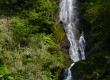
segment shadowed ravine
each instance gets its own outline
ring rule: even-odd
[[[64,80],[73,80],[73,78],[71,72],[71,68],[75,63],[76,62],[80,61],[81,60],[85,60],[85,51],[84,53],[86,43],[84,38],[84,34],[83,30],[80,37],[76,36],[78,35],[78,30],[76,29],[80,26],[77,25],[79,24],[78,13],[79,9],[77,0],[60,0],[59,8],[60,7],[59,21],[63,23],[64,24],[63,28],[64,27],[66,34],[67,37],[70,43],[69,54],[71,59],[74,63],[73,62],[69,68],[65,70],[64,74],[65,74]]]

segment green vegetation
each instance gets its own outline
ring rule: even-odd
[[[58,80],[58,77],[62,68],[66,65],[70,64],[69,59],[65,58],[65,54],[59,49],[61,49],[59,44],[65,37],[65,33],[60,24],[55,21],[56,17],[57,17],[59,8],[58,8],[57,4],[58,0],[0,0],[0,53],[0,80]],[[110,19],[110,1],[108,0],[80,0],[83,5],[83,7],[81,11],[81,15],[83,15],[83,18],[86,22],[84,28],[87,31],[92,33],[91,36],[92,42],[86,47],[89,47],[88,54],[89,56],[86,61],[79,62],[78,65],[77,69],[78,74],[80,73],[82,78],[85,80],[110,80],[110,48],[109,42],[110,36],[110,23],[109,25]],[[79,80],[81,79],[76,79]]]
[[[60,46],[61,45],[57,44],[65,38],[65,34],[59,23],[55,22],[55,19],[58,14],[58,7],[55,1],[56,0],[0,0],[0,15],[1,13],[0,20],[0,80],[58,80],[58,77],[62,68],[64,68],[64,64],[70,64],[64,61],[65,57],[64,53],[60,50]]]
[[[89,55],[86,61],[80,62],[78,66],[78,69],[81,74],[82,74],[82,78],[85,80],[110,80],[110,67],[109,69],[110,63],[110,46],[109,42],[110,38],[110,23],[109,25],[110,21],[110,1],[108,0],[83,0],[82,2],[83,6],[81,14],[83,15],[83,20],[84,18],[86,22],[87,22],[84,28],[85,28],[85,30],[89,29],[92,34],[91,35],[92,43],[93,44],[86,46],[90,48],[90,50],[88,50],[88,55]],[[77,80],[79,80],[78,78]]]

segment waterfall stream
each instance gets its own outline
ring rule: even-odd
[[[86,43],[84,38],[84,34],[83,30],[79,39],[78,38],[78,32],[77,27],[79,27],[78,24],[79,24],[78,13],[79,8],[77,4],[77,0],[60,0],[60,4],[59,5],[60,9],[59,20],[64,24],[63,28],[64,27],[66,34],[67,37],[70,43],[69,54],[74,63],[72,63],[70,67],[69,68],[65,70],[65,72],[67,75],[66,74],[64,80],[73,80],[71,71],[71,67],[73,66],[75,62],[78,62],[80,60],[84,60],[85,58],[85,51],[84,53]]]

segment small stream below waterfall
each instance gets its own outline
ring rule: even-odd
[[[84,49],[85,51],[86,42],[84,38],[84,32],[82,31],[81,35],[78,39],[78,31],[77,29],[79,26],[78,27],[79,23],[78,15],[79,9],[77,0],[60,0],[59,8],[60,7],[59,21],[60,21],[64,24],[63,28],[64,27],[66,34],[67,37],[70,43],[69,53],[70,57],[73,62],[68,69],[65,69],[64,74],[65,74],[64,79],[65,80],[74,80],[74,76],[73,78],[71,70],[72,66],[76,63],[74,62],[77,62],[81,60],[85,60],[85,54]]]

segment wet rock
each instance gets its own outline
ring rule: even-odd
[[[67,37],[62,41],[60,42],[61,48],[61,49],[63,52],[68,54],[69,52],[70,43],[69,42],[67,38]]]

